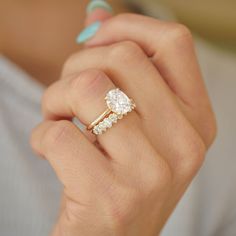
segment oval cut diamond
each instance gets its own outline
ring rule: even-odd
[[[117,114],[126,114],[131,111],[132,111],[132,103],[131,101],[126,94],[119,89],[113,89],[108,92],[106,96],[106,101],[107,105],[111,110],[113,112]]]

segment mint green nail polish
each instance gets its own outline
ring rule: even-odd
[[[100,21],[96,21],[96,22],[90,25],[81,32],[78,36],[76,40],[76,41],[78,44],[86,42],[88,40],[94,36],[100,27],[101,26],[101,22]]]
[[[98,8],[102,8],[107,11],[112,13],[113,11],[112,7],[105,1],[103,0],[95,0],[91,1],[88,5],[86,10],[87,14],[91,13],[92,12],[96,9]]]

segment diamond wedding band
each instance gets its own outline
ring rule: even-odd
[[[107,130],[109,129],[116,123],[135,108],[136,106],[132,99],[131,99],[123,92],[118,88],[109,91],[106,96],[105,99],[107,107],[107,109],[94,121],[87,127],[88,130],[92,130],[92,131],[95,135],[99,135],[103,133]]]

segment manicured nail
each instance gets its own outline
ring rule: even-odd
[[[100,27],[101,26],[101,22],[99,21],[98,21],[94,22],[94,23],[90,25],[81,32],[78,36],[76,40],[77,43],[80,44],[85,42],[94,36]]]
[[[104,0],[92,0],[88,5],[86,10],[87,14],[88,14],[94,11],[95,9],[100,8],[101,8],[107,11],[112,13],[113,11],[112,7]]]

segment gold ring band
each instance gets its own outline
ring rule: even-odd
[[[105,117],[109,115],[112,111],[108,108],[98,117],[98,118],[89,125],[88,124],[87,130],[92,130],[93,128],[94,127],[102,121],[103,121]]]
[[[117,121],[121,119],[130,112],[135,109],[136,106],[132,99],[131,99],[123,92],[118,88],[109,91],[106,96],[105,99],[107,107],[107,109],[95,120],[87,126],[87,130],[91,130],[93,134],[98,135],[102,134],[104,132],[108,129],[112,127]]]

